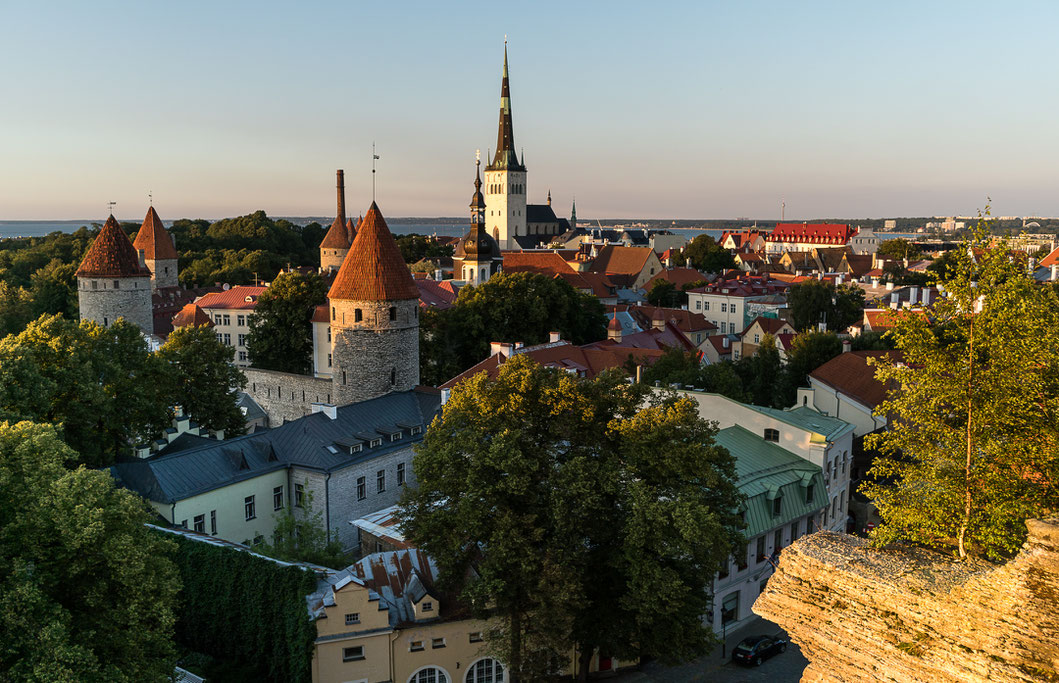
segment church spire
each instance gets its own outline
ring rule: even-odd
[[[487,170],[501,170],[524,171],[523,165],[519,160],[515,150],[513,138],[513,128],[510,99],[509,76],[506,39],[505,38],[504,59],[501,93],[501,101],[496,154]]]
[[[471,211],[471,220],[472,228],[484,228],[485,220],[485,203],[483,195],[481,191],[482,183],[480,171],[480,160],[479,153],[476,152],[476,178],[474,183],[475,189],[470,205]]]

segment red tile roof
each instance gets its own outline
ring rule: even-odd
[[[144,251],[146,259],[154,260],[177,259],[177,253],[171,237],[165,229],[155,210],[150,206],[141,227],[137,234],[133,245],[135,249]]]
[[[149,277],[150,273],[140,262],[138,252],[112,214],[88,250],[76,273],[78,277],[124,278],[129,277]]]
[[[776,336],[783,327],[789,327],[794,328],[785,320],[774,318],[770,318],[759,316],[754,319],[743,331],[740,336],[745,335],[757,323],[762,331],[762,332]]]
[[[267,288],[258,286],[235,286],[226,291],[210,293],[203,296],[194,302],[201,308],[209,308],[251,310],[255,308],[258,298]]]
[[[612,245],[606,245],[599,250],[589,269],[593,272],[614,273],[634,276],[640,274],[653,252],[649,247],[631,247]]]
[[[340,214],[333,221],[320,245],[321,248],[338,249],[347,249],[351,246],[350,227],[347,223],[345,216]]]
[[[572,272],[557,273],[554,277],[563,279],[576,289],[592,293],[599,298],[608,298],[616,296],[616,286],[607,275],[601,273],[583,272]]]
[[[575,272],[561,256],[554,252],[526,252],[504,251],[503,255],[503,271],[508,272],[527,272],[543,274],[559,274]]]
[[[419,299],[419,290],[377,205],[373,202],[358,228],[356,237],[332,285],[328,295],[329,299],[359,301],[385,301]]]
[[[1040,261],[1039,265],[1042,266],[1048,267],[1059,264],[1059,246]]]
[[[178,328],[192,326],[199,326],[204,325],[213,327],[213,324],[209,316],[199,306],[194,303],[188,303],[173,317],[172,322],[173,328]]]
[[[778,223],[773,231],[765,236],[766,241],[781,242],[831,244],[845,245],[853,235],[853,231],[848,224],[806,223]]]
[[[872,358],[890,357],[897,361],[902,357],[899,351],[855,351],[840,354],[811,372],[809,377],[825,384],[869,408],[875,408],[885,399],[886,387],[875,378],[875,367],[868,364],[867,359]]]
[[[456,299],[457,293],[450,287],[443,286],[443,284],[431,279],[417,279],[416,284],[419,290],[419,305],[422,307],[431,307],[441,309],[451,308]]]
[[[313,315],[311,319],[311,323],[325,323],[330,322],[329,309],[327,305],[318,305],[314,307]]]
[[[616,305],[608,308],[610,312],[627,312],[643,328],[651,327],[655,319],[660,315],[662,319],[675,325],[685,334],[704,331],[708,333],[716,330],[716,326],[705,318],[703,314],[681,309],[657,307],[647,305],[639,306]]]

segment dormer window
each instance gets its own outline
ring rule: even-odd
[[[376,439],[372,439],[369,444],[369,447],[374,447],[381,446],[382,444],[382,440],[383,439],[380,438]]]
[[[363,446],[358,444],[359,445],[354,445],[350,447],[350,452],[351,456],[353,454],[362,452]]]
[[[422,428],[418,426],[417,426],[410,428],[410,435],[417,435],[421,433],[422,432]]]
[[[403,439],[402,438],[403,434],[399,432],[390,435],[390,441],[392,442]]]
[[[782,495],[777,495],[772,502],[772,516],[776,517],[780,516],[782,509]]]
[[[779,433],[777,429],[766,428],[764,431],[764,440],[772,442],[779,442]]]

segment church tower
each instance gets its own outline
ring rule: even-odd
[[[479,285],[487,281],[497,270],[502,258],[499,247],[496,242],[489,234],[486,228],[485,203],[481,190],[482,182],[480,171],[480,160],[476,158],[476,171],[475,190],[470,204],[471,214],[471,222],[470,229],[456,245],[453,256],[455,274],[457,279],[462,279],[472,285]]]
[[[151,273],[140,259],[140,254],[111,214],[99,234],[93,242],[76,272],[80,320],[91,320],[105,327],[109,327],[119,318],[123,318],[139,327],[144,334],[153,334],[153,323],[151,289]]]
[[[151,275],[151,289],[154,290],[178,286],[177,254],[172,238],[167,232],[152,205],[149,209],[132,245],[139,253]]]
[[[492,162],[487,166],[485,176],[487,229],[502,249],[519,249],[514,237],[527,235],[526,196],[526,169],[515,152],[510,98],[507,47],[505,43],[497,149]]]
[[[419,290],[377,205],[373,202],[360,223],[348,257],[341,265],[328,294],[332,335],[332,400],[338,406],[378,397],[391,392],[410,390],[419,384]]]
[[[577,225],[576,210],[576,201],[575,198],[572,202],[571,210],[570,227],[572,229],[576,229]]]
[[[344,172],[340,169],[336,171],[337,197],[337,209],[336,216],[320,245],[320,262],[322,271],[332,270],[337,271],[341,266],[350,248],[352,241],[352,231],[347,223],[345,212]]]

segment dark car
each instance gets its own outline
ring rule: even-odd
[[[786,651],[788,640],[778,636],[755,636],[746,638],[734,649],[732,657],[734,661],[742,664],[759,666],[764,660],[775,654]]]

